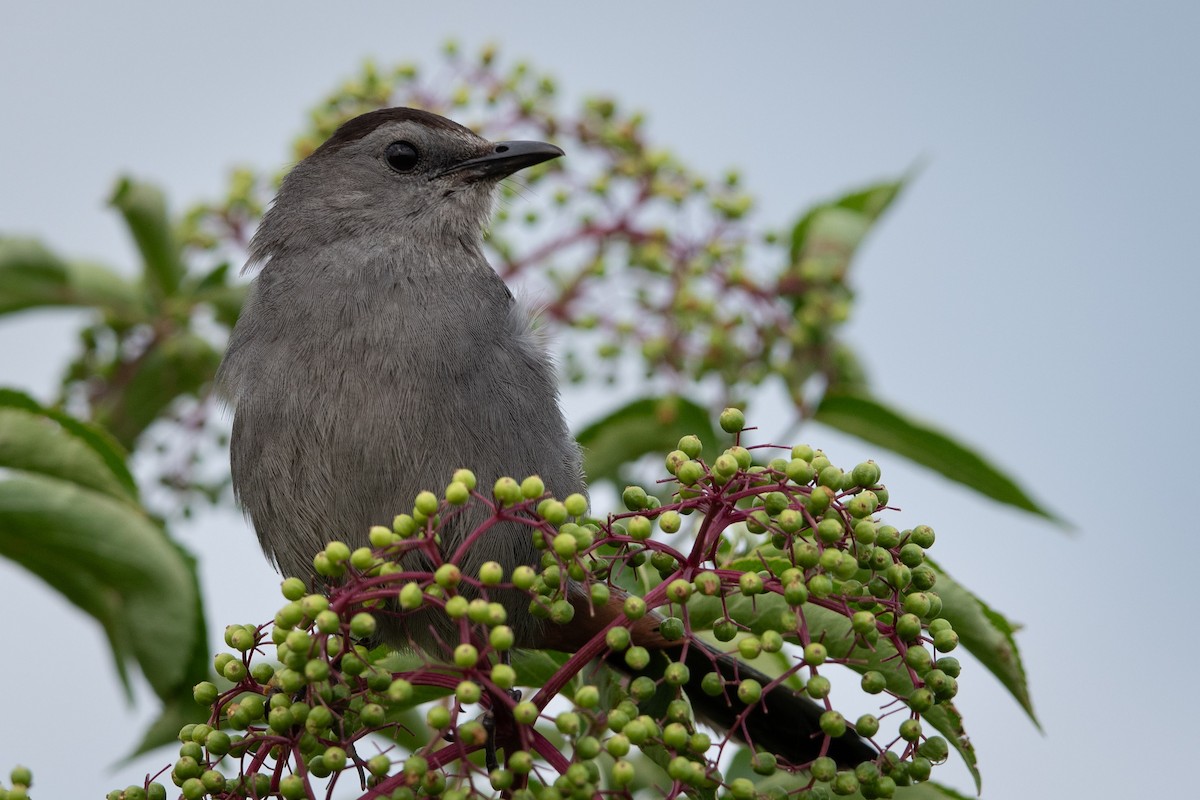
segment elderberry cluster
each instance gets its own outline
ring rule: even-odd
[[[523,798],[629,797],[646,788],[671,797],[718,791],[738,800],[761,797],[893,796],[897,787],[925,781],[962,733],[952,703],[961,667],[948,653],[959,643],[935,588],[939,572],[924,556],[936,539],[928,525],[900,530],[878,518],[890,500],[873,461],[843,471],[818,449],[740,446],[744,414],[728,408],[719,419],[736,443],[708,461],[698,437],[685,436],[665,461],[670,476],[654,488],[628,487],[621,496],[628,510],[603,520],[591,519],[583,496],[549,497],[539,477],[501,478],[484,495],[470,470],[457,471],[441,495],[423,491],[391,527],[374,527],[361,548],[333,540],[313,560],[330,587],[319,593],[297,577],[282,581],[285,602],[269,625],[231,625],[213,665],[218,678],[195,686],[195,700],[212,710],[208,721],[181,729],[179,755],[166,776],[183,798],[313,798],[350,785],[364,797]],[[828,738],[852,730],[879,750],[879,756],[843,770],[827,754],[797,765],[759,749],[743,761],[722,756],[747,744],[737,732],[707,731],[697,723],[684,686],[715,696],[735,696],[749,711],[779,685],[821,704],[820,730]],[[490,508],[490,522],[520,522],[542,552],[541,562],[511,571],[492,561],[468,575],[452,558],[417,570],[403,556],[414,549],[438,554],[439,530],[458,510],[480,502]],[[518,651],[498,590],[523,592],[547,626],[569,626],[578,614],[609,613],[612,621],[571,655]],[[696,676],[683,660],[655,664],[655,653],[630,633],[648,620],[664,642],[694,641],[774,668],[766,685],[755,677],[732,680],[717,670]],[[444,614],[457,637],[429,654],[398,654],[374,642],[383,623],[412,614]],[[847,720],[833,703],[829,669],[857,671],[864,693],[881,696],[880,712]],[[109,793],[111,798],[164,797],[164,780]],[[595,666],[597,658],[618,663],[632,677],[615,679]]]

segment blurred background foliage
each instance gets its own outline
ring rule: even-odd
[[[383,68],[371,63],[317,104],[286,161],[302,160],[345,120],[374,108],[406,104],[444,114],[493,139],[542,138],[563,146],[569,159],[535,167],[504,183],[488,244],[495,269],[521,294],[537,299],[568,381],[630,399],[578,430],[590,482],[622,485],[638,475],[639,458],[673,449],[681,434],[697,434],[716,451],[723,438],[712,426],[713,410],[738,404],[756,421],[755,400],[768,388],[783,389],[792,411],[762,434],[785,441],[809,421],[826,425],[932,469],[988,498],[1055,521],[1018,483],[964,443],[876,395],[857,355],[838,333],[853,310],[852,268],[856,251],[912,178],[909,174],[861,187],[797,213],[790,228],[764,231],[756,222],[756,204],[734,169],[715,176],[691,168],[644,134],[643,115],[601,96],[564,112],[554,79],[522,62],[504,63],[492,47],[468,56],[449,44],[439,65]],[[110,199],[136,245],[141,262],[133,271],[68,256],[37,240],[0,236],[0,315],[71,305],[93,312],[79,334],[79,353],[64,367],[60,395],[44,405],[14,389],[0,394],[0,553],[33,571],[104,626],[124,681],[126,662],[136,663],[165,705],[164,715],[147,734],[144,748],[166,740],[202,710],[191,701],[191,686],[208,675],[204,615],[193,559],[169,538],[169,521],[203,503],[232,502],[223,452],[227,431],[211,381],[247,289],[238,271],[253,231],[286,168],[233,170],[226,196],[174,215],[159,188],[130,176],[119,179]],[[958,587],[964,642],[1033,715],[1010,625],[1001,615]],[[150,477],[139,491],[125,463],[132,452]]]

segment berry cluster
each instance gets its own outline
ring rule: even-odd
[[[631,797],[637,789],[654,785],[666,798],[721,789],[731,798],[847,795],[890,798],[899,786],[924,781],[949,752],[948,740],[925,730],[930,719],[945,733],[959,672],[954,629],[940,615],[936,570],[924,561],[935,534],[927,525],[901,531],[877,518],[889,499],[873,461],[844,471],[810,446],[742,448],[743,413],[727,408],[719,420],[736,442],[708,464],[697,436],[684,437],[665,460],[670,476],[653,491],[631,486],[622,493],[627,512],[589,520],[584,497],[549,498],[540,478],[501,479],[484,495],[470,470],[458,470],[441,496],[424,491],[391,528],[373,527],[363,548],[332,541],[313,561],[330,583],[327,593],[314,593],[297,577],[282,582],[285,603],[270,625],[230,625],[214,667],[221,680],[195,686],[196,701],[213,709],[208,723],[184,726],[169,778],[188,800],[204,797],[312,798],[354,781],[366,797],[537,798]],[[878,749],[879,756],[843,770],[825,751],[809,763],[791,764],[761,749],[739,770],[722,756],[746,743],[744,730],[714,735],[700,729],[682,687],[690,683],[713,697],[733,693],[749,712],[775,687],[789,687],[820,704],[825,745],[851,729]],[[521,590],[546,626],[567,626],[579,613],[610,613],[611,622],[569,656],[518,652],[504,606],[488,597],[497,590]],[[781,666],[767,683],[752,677],[734,681],[717,670],[696,677],[681,659],[648,671],[655,654],[632,635],[649,620],[663,642],[699,642],[747,660],[773,655]],[[495,521],[521,521],[542,551],[541,563],[511,571],[492,561],[468,575],[455,563],[476,537],[487,536]],[[429,656],[400,655],[370,644],[389,620],[427,613],[446,615],[458,635]],[[865,693],[884,696],[880,712],[849,721],[833,706],[827,672],[833,664],[856,670]],[[459,509],[485,502],[493,514],[456,553],[440,553],[438,531]],[[110,793],[111,798],[163,797],[162,782]],[[402,556],[415,549],[440,559],[427,570],[414,570]],[[610,682],[592,666],[600,657],[634,677]]]

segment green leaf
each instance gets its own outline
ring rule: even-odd
[[[157,186],[125,177],[118,181],[109,203],[122,214],[143,260],[143,272],[145,284],[157,298],[170,297],[176,294],[185,273],[185,267],[180,246],[176,239],[168,214],[165,196]]]
[[[869,231],[874,222],[884,213],[898,196],[908,181],[908,176],[895,181],[880,183],[813,207],[803,215],[793,228],[791,236],[790,255],[793,264],[806,257],[823,257],[835,254],[847,260]]]
[[[624,466],[648,453],[661,453],[676,449],[679,438],[693,433],[703,440],[705,458],[711,458],[721,451],[708,411],[690,400],[676,396],[639,398],[586,427],[577,438],[584,451],[586,474],[590,482],[608,480],[619,485],[623,482],[622,471]]]
[[[926,562],[938,572],[934,590],[943,601],[942,617],[950,621],[959,637],[959,643],[999,680],[1025,710],[1035,725],[1041,728],[1034,712],[1021,657],[1014,635],[1016,628],[1010,621],[949,576],[939,565],[926,557]]]
[[[136,502],[137,496],[136,484],[125,463],[125,454],[118,444],[102,429],[75,419],[61,412],[45,408],[24,393],[0,388],[0,466],[62,479],[125,501]]]
[[[141,739],[132,751],[125,756],[117,765],[124,766],[138,756],[171,743],[177,743],[180,730],[185,724],[207,722],[209,715],[209,709],[204,708],[195,702],[191,695],[191,686],[186,687],[186,696],[182,693],[164,703],[159,715],[148,725]],[[192,685],[206,679],[203,675],[195,680]]]
[[[0,237],[0,315],[40,307],[70,306],[93,307],[122,320],[133,321],[143,319],[144,311],[138,290],[129,282],[107,267],[86,262],[68,262],[55,255],[37,240],[26,238]]]
[[[193,333],[179,333],[163,341],[148,351],[143,358],[133,364],[132,374],[122,391],[105,397],[94,409],[95,419],[115,436],[124,445],[131,448],[139,435],[162,415],[165,410],[181,396],[195,396],[213,377],[222,355],[208,342]]]
[[[902,455],[996,501],[1036,514],[1059,524],[1066,524],[1049,511],[1038,504],[1011,478],[980,455],[931,426],[908,417],[872,398],[863,395],[839,393],[827,393],[812,418],[816,421]]]
[[[76,484],[43,475],[17,473],[0,483],[0,553],[33,572],[101,623],[110,641],[117,667],[128,692],[125,662],[134,658],[158,696],[173,697],[192,673],[200,628],[197,619],[199,605],[194,568],[154,521],[129,504]]]

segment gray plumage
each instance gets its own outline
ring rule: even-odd
[[[370,525],[390,525],[395,514],[411,510],[416,493],[426,488],[439,494],[459,466],[474,469],[485,492],[499,476],[540,475],[556,497],[584,491],[580,454],[559,410],[555,371],[522,310],[482,253],[482,235],[499,178],[562,152],[544,143],[491,143],[447,119],[411,109],[387,109],[356,117],[289,173],[250,244],[251,265],[261,265],[217,376],[233,410],[232,467],[234,488],[266,552],[284,574],[315,578],[311,558],[333,538],[364,545]],[[465,571],[493,559],[507,569],[538,562],[528,528],[512,525],[492,530],[466,556]],[[395,644],[432,645],[429,624],[441,614],[396,619],[382,614],[384,637]],[[519,644],[536,644],[539,623],[527,613],[528,597],[502,597]],[[462,515],[443,534],[443,552],[450,552],[487,514],[479,507]],[[410,150],[416,157],[407,172],[388,162],[394,150],[402,167]]]

